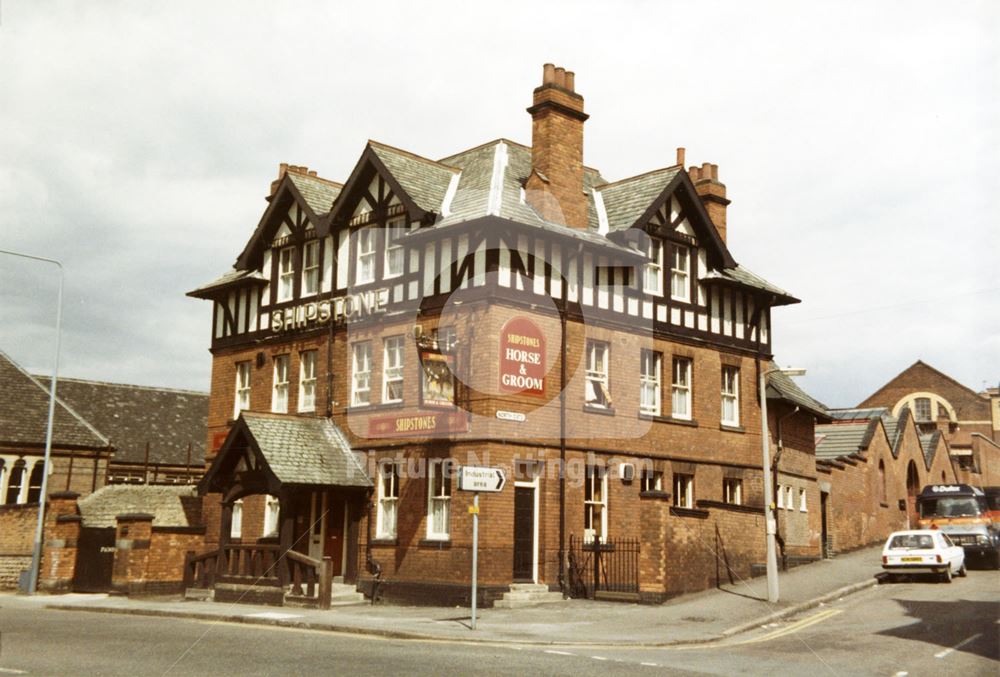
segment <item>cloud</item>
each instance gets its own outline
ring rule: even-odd
[[[973,293],[993,286],[1000,241],[992,201],[1000,174],[996,40],[999,11],[994,3],[965,3],[943,10],[935,3],[863,4],[634,3],[612,13],[599,3],[515,3],[500,9],[453,3],[300,3],[288,8],[271,3],[63,4],[5,2],[0,23],[0,247],[59,258],[67,266],[64,372],[79,377],[207,389],[209,372],[209,305],[183,295],[230,267],[263,212],[265,192],[281,161],[307,165],[332,178],[345,179],[368,137],[435,157],[501,136],[530,141],[527,107],[542,61],[558,61],[574,69],[587,106],[586,161],[612,180],[673,163],[674,147],[686,145],[691,163],[716,162],[729,189],[729,242],[737,260],[803,299],[803,304],[774,311],[778,361],[808,367],[807,388],[832,404],[853,405],[919,356],[974,388],[998,377],[1000,323],[994,293]],[[45,369],[50,361],[54,287],[46,267],[4,259],[0,264],[0,346],[31,368]]]

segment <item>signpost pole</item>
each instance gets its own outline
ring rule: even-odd
[[[477,603],[478,551],[478,530],[479,508],[479,493],[475,491],[473,499],[473,534],[472,557],[471,609],[471,629],[475,630],[477,626],[476,617]]]

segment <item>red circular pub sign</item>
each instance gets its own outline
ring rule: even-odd
[[[499,384],[501,392],[520,393],[543,396],[545,388],[545,340],[541,330],[532,320],[522,317],[516,317],[507,321],[500,331]]]

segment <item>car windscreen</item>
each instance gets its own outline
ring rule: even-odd
[[[903,534],[894,536],[890,541],[888,547],[892,549],[934,549],[934,544],[933,539],[930,535],[922,534]]]
[[[976,497],[941,497],[934,499],[924,499],[919,502],[920,518],[945,517],[958,517],[981,516],[985,510],[985,505],[983,499]]]

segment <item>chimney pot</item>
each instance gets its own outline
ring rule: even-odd
[[[697,181],[700,177],[700,169],[696,166],[691,166],[688,171],[690,177],[693,181]]]
[[[718,180],[718,165],[716,164],[712,164],[711,167],[712,173],[711,178],[714,180]]]
[[[554,64],[550,63],[543,64],[543,84],[547,84],[554,83],[555,79],[555,68]]]
[[[710,179],[712,175],[711,174],[711,164],[707,162],[704,162],[701,168],[700,173],[700,178],[705,179]]]
[[[319,176],[316,170],[311,170],[309,171],[308,172],[308,176],[315,177]]]
[[[560,87],[565,87],[565,68],[561,67],[555,67],[555,84]]]
[[[678,147],[676,150],[676,165],[683,167],[685,163],[685,157],[686,151],[684,147]]]
[[[571,71],[565,71],[565,84],[567,89],[575,92],[575,73]]]

